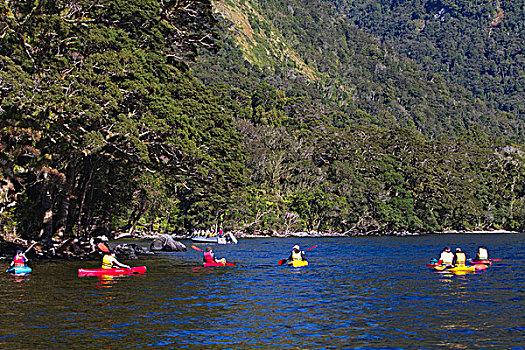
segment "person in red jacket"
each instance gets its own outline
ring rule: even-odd
[[[203,263],[212,263],[225,264],[226,262],[227,261],[223,258],[224,259],[217,259],[211,247],[209,246],[207,246],[203,255]]]
[[[15,256],[12,261],[10,266],[14,266],[16,268],[23,267],[27,267],[27,262],[28,260],[23,251],[19,250],[18,250]]]

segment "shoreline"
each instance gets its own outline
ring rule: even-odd
[[[329,233],[312,231],[313,232],[288,232],[284,233],[276,232],[265,232],[249,233],[237,231],[230,231],[236,238],[243,239],[272,238],[341,238],[346,237],[350,238],[361,237],[409,237],[431,235],[477,234],[523,234],[524,232],[501,230],[449,230],[441,232],[371,232],[333,232]],[[100,252],[96,251],[83,252],[77,251],[59,255],[53,254],[52,249],[47,250],[38,245],[31,251],[32,259],[44,260],[49,259],[64,259],[81,260],[100,257]],[[12,258],[17,249],[25,250],[27,248],[23,244],[0,240],[4,244],[0,244],[0,261]],[[119,235],[109,241],[116,242],[128,240],[153,240],[164,234],[153,234],[141,232],[131,234]],[[183,240],[191,240],[191,235],[187,234],[182,235],[178,234],[170,234],[171,238],[178,241]]]
[[[399,232],[395,231],[391,232],[340,232],[342,233],[335,232],[329,233],[313,231],[311,232],[286,232],[288,233],[271,232],[249,233],[237,231],[229,231],[232,233],[238,238],[286,238],[290,237],[303,238],[336,237],[390,237],[394,236],[399,237],[432,235],[463,234],[518,234],[524,232],[501,230],[446,230],[448,231],[434,232],[411,232],[403,231]],[[191,239],[191,235],[182,235],[172,234],[171,236],[175,239]]]

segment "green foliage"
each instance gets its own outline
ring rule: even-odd
[[[427,3],[390,5],[382,3],[334,1],[253,1],[247,8],[234,1],[221,10],[225,27],[224,36],[225,43],[217,55],[203,54],[193,67],[197,76],[214,89],[220,86],[219,103],[237,122],[246,144],[248,187],[261,189],[258,197],[245,197],[245,215],[252,219],[250,229],[274,229],[275,225],[306,230],[378,232],[404,231],[430,231],[456,229],[522,229],[522,225],[509,217],[521,217],[522,197],[516,197],[518,175],[493,167],[508,161],[500,156],[505,143],[498,138],[501,133],[521,141],[524,122],[509,110],[500,111],[492,100],[470,88],[479,85],[477,72],[470,68],[465,84],[452,79],[440,69],[430,69],[436,50],[420,33],[411,37],[425,55],[423,68],[394,51],[406,30],[426,31],[439,4]],[[347,19],[349,14],[359,18],[359,25],[389,29],[395,45],[372,38],[355,27],[353,18]],[[285,47],[308,66],[313,75],[286,60],[266,59],[268,52],[276,52],[278,47]],[[251,34],[235,18],[248,17],[256,44],[243,41],[238,37]],[[456,7],[447,4],[454,13],[469,17],[475,14],[470,5],[463,3]],[[275,202],[274,209],[251,209],[255,203]],[[395,15],[396,23],[407,23],[406,27],[391,26],[384,18],[389,14]],[[522,154],[515,150],[511,157],[521,172]],[[397,8],[412,11],[409,17],[400,13]],[[458,64],[467,61],[454,52]],[[255,49],[258,53],[258,61],[251,58]],[[488,27],[478,28],[477,37]],[[273,40],[267,33],[274,31]],[[508,146],[518,151],[519,146]]]
[[[363,0],[352,1],[332,0],[338,11],[359,27],[391,43],[401,54],[413,59],[421,65],[423,70],[438,73],[449,82],[463,87],[471,92],[474,98],[480,98],[496,109],[513,114],[515,120],[522,120],[525,112],[523,88],[524,84],[523,67],[523,51],[525,47],[525,35],[523,29],[525,18],[522,3],[513,1],[480,1],[472,2],[453,0],[436,1],[378,2],[371,6],[370,2]]]
[[[512,4],[449,2],[383,4],[360,1],[229,1],[218,5],[233,21],[213,17],[211,1],[104,0],[96,7],[89,1],[4,1],[0,5],[0,223],[4,234],[17,231],[26,237],[49,241],[135,228],[158,232],[187,232],[192,228],[222,227],[253,232],[314,231],[355,233],[489,229],[522,230],[525,217],[524,158],[520,142],[523,132],[521,83],[523,76],[518,7]],[[459,41],[450,34],[460,30],[472,39]],[[356,23],[384,38],[377,40],[356,27]],[[222,45],[218,46],[217,20],[223,24]],[[488,18],[497,22],[479,25]],[[511,34],[504,38],[502,26]],[[191,64],[199,52],[201,60]]]
[[[46,239],[85,235],[97,228],[126,229],[143,221],[159,222],[158,218],[164,217],[163,230],[171,230],[213,220],[235,186],[242,181],[242,156],[239,139],[228,116],[218,109],[210,92],[189,74],[183,59],[193,59],[199,47],[211,46],[216,36],[210,1],[127,1],[108,0],[97,6],[85,1],[73,3],[59,1],[18,3],[2,2],[1,23],[5,23],[0,41],[0,65],[2,100],[2,154],[6,156],[1,165],[10,191],[0,210],[14,200],[19,205],[17,218],[26,236]],[[23,159],[17,156],[30,146],[35,150]],[[41,229],[43,217],[52,212],[52,220]],[[20,175],[14,174],[13,170],[21,167],[26,171]],[[210,210],[198,211],[197,204]]]

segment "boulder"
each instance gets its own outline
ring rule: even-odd
[[[137,255],[143,255],[154,254],[148,250],[133,243],[123,243],[125,244],[120,244],[115,247],[114,249],[116,254],[119,255],[123,255],[127,257],[127,259],[137,259]]]
[[[174,240],[169,234],[164,234],[155,238],[154,238],[150,246],[150,251],[173,251],[177,252],[182,251],[186,251],[187,249],[185,245],[178,241]]]

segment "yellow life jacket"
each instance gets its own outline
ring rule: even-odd
[[[488,253],[487,249],[483,248],[479,248],[478,255],[478,259],[481,260],[488,260]]]
[[[102,268],[105,269],[109,269],[113,268],[113,258],[111,255],[105,254],[102,260]]]
[[[465,266],[466,259],[466,255],[462,252],[458,252],[457,254],[456,252],[456,267],[463,266]]]
[[[294,249],[292,252],[292,260],[304,260],[302,259],[302,255],[301,253],[303,252],[299,251],[297,254]]]

